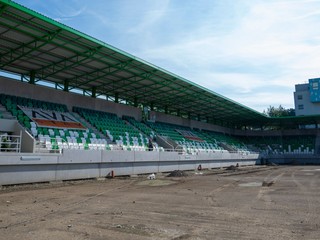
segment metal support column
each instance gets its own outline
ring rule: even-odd
[[[119,93],[117,91],[115,94],[115,103],[118,103],[119,101]]]
[[[92,93],[91,97],[94,98],[96,98],[96,87],[92,87]]]
[[[30,71],[30,76],[29,83],[31,84],[35,84],[35,76],[36,72],[33,70]]]
[[[134,97],[134,107],[138,107],[138,101],[137,97]]]
[[[69,92],[69,80],[65,79],[67,80],[64,80],[64,87],[63,91],[68,92]]]

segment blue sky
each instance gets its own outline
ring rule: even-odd
[[[38,12],[145,60],[256,110],[261,112],[269,106],[279,106],[280,104],[286,108],[294,107],[293,94],[295,84],[306,83],[309,78],[320,77],[320,0],[89,0],[17,0],[15,1]]]

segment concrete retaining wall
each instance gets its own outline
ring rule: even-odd
[[[5,185],[26,183],[56,181],[106,177],[113,171],[116,176],[127,175],[166,172],[177,170],[196,170],[200,163],[203,168],[219,168],[237,164],[242,165],[254,165],[258,158],[258,154],[254,154],[244,155],[236,153],[224,153],[220,152],[212,153],[204,153],[197,155],[182,155],[175,152],[149,152],[127,151],[68,150],[64,150],[62,154],[32,154],[0,153],[0,185]]]
[[[261,160],[261,164],[266,164],[271,163],[289,165],[320,165],[320,155],[306,154],[283,154],[279,155],[270,155],[264,156],[257,162],[259,165]]]

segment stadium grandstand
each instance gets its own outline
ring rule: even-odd
[[[320,137],[318,126],[320,122],[320,115],[272,118],[225,97],[123,51],[9,0],[0,0],[0,166],[1,172],[0,185],[9,184],[85,178],[105,177],[111,174],[124,175],[196,169],[200,166],[204,168],[223,167],[233,165],[252,165],[262,161],[271,161],[281,163],[299,162],[302,158],[304,163],[315,163],[319,155]]]

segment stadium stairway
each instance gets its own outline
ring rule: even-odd
[[[208,141],[212,141],[217,149],[223,150],[223,149],[231,152],[235,152],[244,151],[242,152],[248,151],[248,148],[243,142],[236,138],[225,134],[211,131],[207,130],[200,130],[202,131],[197,131],[197,134],[204,139]]]
[[[104,135],[96,128],[82,117],[76,112],[71,112],[72,115],[77,119],[86,127],[88,127],[86,128],[93,130],[91,131],[97,135],[95,136],[99,136],[100,138],[101,139],[105,139],[109,145],[110,144],[112,143],[110,139],[109,139]]]
[[[147,139],[151,140],[155,150],[158,151],[162,151],[165,149],[174,149],[171,144],[166,144],[165,140],[161,141],[160,136],[155,134],[155,132],[147,125],[142,122],[137,121],[134,117],[128,116],[123,116],[122,119],[128,124],[129,124],[135,129],[140,132],[141,132],[142,136],[147,140]]]
[[[1,118],[6,119],[16,119],[16,117],[15,117],[8,111],[7,110],[5,106],[0,103],[0,120]]]
[[[130,126],[134,129],[141,134],[142,138],[145,139],[146,143],[147,141],[148,138],[154,145],[156,143],[152,140],[154,139],[148,136],[142,131],[129,121],[124,117],[122,118],[125,123]]]
[[[79,149],[106,149],[107,143],[106,139],[101,139],[99,135],[97,135],[89,128],[83,129],[84,126],[79,126],[80,122],[67,109],[66,105],[49,102],[14,96],[0,94],[0,102],[6,109],[9,112],[18,120],[19,124],[35,138],[37,142],[35,151],[40,152],[51,151],[57,152],[64,148]],[[76,119],[75,123],[77,128],[72,127],[70,128],[66,127],[62,128],[60,127],[56,128],[43,125],[40,127],[29,117],[25,111],[25,109],[32,109],[48,110],[52,111],[52,115],[63,114],[64,117],[72,117]]]
[[[237,150],[238,149],[224,142],[219,142],[218,145],[222,147],[224,149],[228,150],[230,152],[236,152]]]
[[[181,146],[171,139],[169,137],[158,135],[156,138],[159,145],[163,146],[166,149],[173,150],[177,149],[181,149],[183,147]]]
[[[123,116],[124,121],[125,120],[133,126],[138,130],[142,132],[149,138],[155,139],[155,133],[152,128],[151,128],[147,125],[142,122],[140,122],[134,119],[133,117],[129,116]]]
[[[106,112],[89,109],[80,108],[78,107],[74,107],[74,111],[76,112],[99,130],[102,134],[106,134],[112,142],[122,149],[125,150],[145,151],[148,147],[148,138],[144,136],[144,134],[136,128],[129,124],[124,120],[120,118],[115,114]]]
[[[153,129],[156,134],[157,134],[157,138],[161,137],[172,146],[176,149],[178,149],[183,152],[192,154],[196,154],[200,152],[210,152],[218,150],[222,150],[222,148],[220,147],[211,139],[205,136],[201,136],[194,130],[188,127],[178,125],[159,122],[151,123],[153,122],[147,122],[148,126]]]

